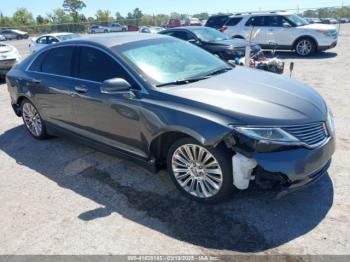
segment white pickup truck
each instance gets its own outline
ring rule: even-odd
[[[127,26],[121,25],[118,23],[114,23],[108,26],[102,26],[96,25],[89,27],[89,28],[88,32],[91,34],[98,33],[102,33],[119,32],[124,32],[128,31],[128,30]]]

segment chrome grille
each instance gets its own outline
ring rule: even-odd
[[[318,144],[327,139],[328,135],[326,128],[325,123],[321,122],[317,122],[319,123],[315,123],[303,125],[284,127],[283,128],[284,130],[297,138],[302,142],[305,143],[310,146],[314,146]]]

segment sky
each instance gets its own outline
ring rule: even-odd
[[[231,12],[276,10],[280,10],[302,8],[312,8],[333,6],[350,5],[350,0],[262,0],[177,0],[83,0],[87,6],[82,12],[86,16],[94,16],[98,9],[110,10],[113,17],[118,10],[124,16],[130,11],[137,7],[141,9],[144,14],[156,14],[160,13],[169,14],[172,12],[176,12],[184,14],[193,14],[201,12],[215,13],[220,12]],[[18,8],[25,7],[36,16],[40,14],[45,15],[54,9],[62,6],[63,0],[0,0],[0,10],[4,15],[11,16]]]

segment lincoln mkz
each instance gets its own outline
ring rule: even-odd
[[[124,33],[92,36],[55,44],[40,50],[25,59],[7,74],[7,83],[13,108],[17,116],[22,117],[25,125],[31,135],[38,139],[62,135],[81,140],[92,146],[106,152],[129,158],[153,171],[167,168],[171,178],[179,190],[192,199],[203,202],[218,202],[229,196],[232,192],[246,189],[254,183],[267,188],[278,187],[283,192],[290,192],[309,184],[327,173],[335,147],[335,133],[332,113],[320,95],[311,87],[286,77],[238,66],[231,66],[204,50],[184,41],[164,35]]]

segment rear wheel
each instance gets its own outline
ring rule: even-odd
[[[297,54],[300,56],[308,56],[316,52],[316,46],[315,41],[309,38],[300,38],[295,45],[295,49]]]
[[[179,190],[184,193],[187,197],[200,202],[213,203],[224,200],[234,191],[232,172],[231,159],[232,154],[224,148],[209,148],[205,147],[192,138],[183,138],[173,144],[168,152],[167,163],[168,171],[173,181]]]
[[[29,100],[25,99],[24,101],[23,99],[21,106],[22,118],[25,125],[30,134],[35,138],[41,140],[48,138],[45,125],[38,111],[35,107]]]

